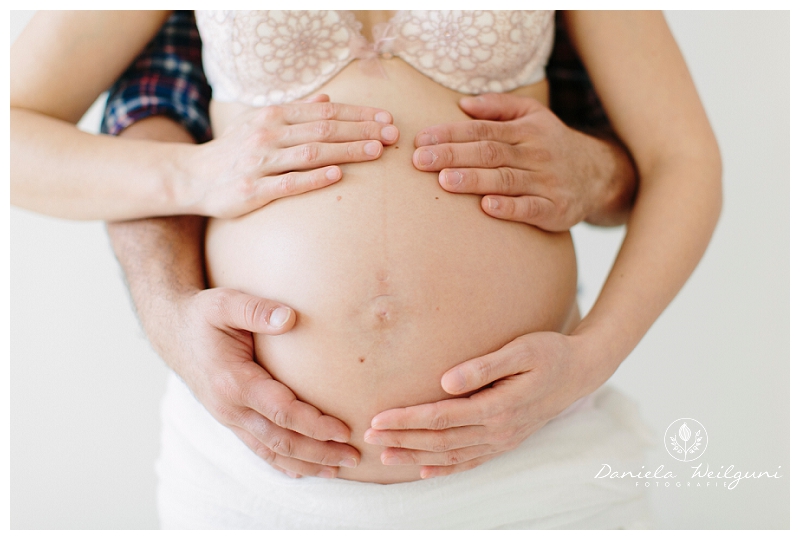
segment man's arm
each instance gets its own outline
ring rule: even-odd
[[[202,251],[205,219],[194,215],[108,223],[108,232],[113,248],[126,276],[134,303],[148,338],[169,367],[182,377],[197,397],[217,420],[231,429],[258,455],[290,476],[311,475],[333,478],[341,464],[356,466],[360,456],[352,447],[332,441],[347,442],[350,430],[341,422],[298,400],[288,388],[274,380],[253,359],[252,332],[277,335],[291,329],[295,320],[293,311],[287,306],[227,289],[206,289]],[[122,137],[190,141],[191,137],[183,128],[165,117],[153,117],[134,124],[122,133]]]

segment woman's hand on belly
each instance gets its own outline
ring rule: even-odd
[[[599,387],[611,374],[592,360],[591,350],[582,336],[567,336],[553,332],[536,332],[519,337],[498,351],[465,362],[447,371],[441,379],[441,387],[451,395],[460,395],[475,391],[471,396],[381,412],[372,419],[372,428],[365,433],[366,443],[388,447],[380,456],[385,465],[423,465],[420,473],[423,478],[446,475],[471,469],[515,447],[577,400]]]
[[[534,98],[503,94],[487,94],[482,96],[463,98],[459,102],[462,109],[476,120],[436,125],[421,131],[416,135],[413,163],[421,171],[439,172],[440,186],[449,192],[485,195],[480,204],[485,213],[496,218],[527,223],[549,231],[565,231],[583,220],[599,225],[620,225],[627,219],[637,185],[635,169],[628,154],[618,143],[599,139],[569,128],[541,103]]]
[[[383,145],[395,143],[400,135],[390,114],[381,109],[331,103],[326,95],[319,95],[302,102],[272,106],[254,110],[248,108],[225,130],[215,123],[215,132],[224,131],[222,136],[202,145],[193,145],[181,150],[185,154],[182,159],[185,180],[175,188],[175,197],[188,214],[227,218],[244,215],[277,199],[303,193],[335,183],[343,176],[339,164],[376,160],[381,156]]]

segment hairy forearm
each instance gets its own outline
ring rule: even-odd
[[[205,288],[205,280],[202,245],[206,219],[198,216],[176,216],[107,223],[108,234],[114,251],[126,277],[132,298],[146,333],[158,352],[162,353],[160,334],[166,326],[161,319],[174,311],[174,303],[182,296]],[[183,128],[171,120],[161,117],[153,117],[134,124],[119,136],[130,139],[144,139],[191,143],[192,138]]]
[[[11,108],[11,204],[62,218],[119,220],[184,213],[176,189],[186,177],[181,158],[193,141],[192,137],[170,138],[170,144],[158,143],[148,140],[119,140],[114,137],[84,133],[70,123],[27,110]]]
[[[585,218],[586,222],[594,225],[608,227],[622,225],[628,221],[638,187],[639,180],[632,158],[622,143],[611,133],[590,133],[586,135],[594,138],[597,151],[594,163],[595,167],[592,176],[596,178],[595,187],[595,195],[596,205]]]

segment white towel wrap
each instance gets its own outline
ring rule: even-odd
[[[314,478],[290,479],[260,460],[232,432],[215,421],[177,376],[172,374],[162,404],[162,450],[156,467],[159,478],[158,499],[161,527],[187,529],[411,529],[644,528],[651,525],[644,490],[628,482],[594,478],[604,462],[619,470],[638,470],[644,463],[644,452],[654,439],[631,401],[617,391],[605,386],[563,413],[515,449],[472,470],[445,477],[391,485]]]

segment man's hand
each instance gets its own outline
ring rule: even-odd
[[[144,329],[153,346],[169,367],[182,377],[195,395],[217,420],[229,427],[253,450],[276,468],[295,478],[301,475],[335,476],[339,466],[356,466],[361,456],[354,448],[336,441],[349,441],[350,431],[343,423],[298,400],[288,388],[276,381],[254,361],[252,332],[280,334],[290,330],[295,322],[295,314],[285,306],[228,289],[205,289],[204,263],[201,248],[205,231],[205,219],[197,216],[176,216],[106,223],[111,244],[127,278],[131,294]],[[189,143],[193,140],[185,129],[166,117],[156,116],[139,121],[123,131],[119,137]]]
[[[598,139],[567,127],[550,110],[535,99],[505,94],[486,94],[481,96],[462,98],[459,103],[462,109],[476,120],[437,125],[425,129],[416,135],[413,162],[418,170],[439,172],[439,183],[447,192],[485,195],[480,204],[488,215],[501,219],[523,222],[551,231],[564,231],[584,220],[599,225],[614,225],[624,223],[636,189],[636,173],[627,152],[614,142]]]
[[[295,313],[286,306],[229,289],[216,288],[200,291],[181,300],[176,315],[182,323],[170,342],[176,349],[162,352],[172,359],[172,367],[186,382],[198,399],[218,421],[229,428],[254,452],[276,468],[293,477],[304,475],[331,478],[336,477],[339,466],[355,467],[360,457],[358,451],[343,443],[349,440],[350,430],[344,423],[299,400],[289,388],[275,380],[253,360],[253,333],[276,335],[289,331],[295,324]]]
[[[389,447],[380,454],[385,465],[413,464],[423,465],[421,478],[446,475],[471,469],[503,452],[511,450],[578,399],[595,389],[611,374],[587,367],[592,357],[581,336],[566,336],[553,332],[538,332],[522,336],[495,352],[464,362],[445,373],[441,380],[442,389],[454,396],[479,390],[468,397],[385,411],[375,416],[364,437],[367,443]]]

